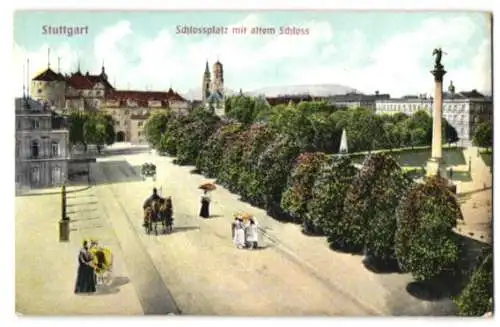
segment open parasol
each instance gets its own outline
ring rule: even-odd
[[[238,217],[242,219],[243,220],[247,220],[253,217],[253,215],[248,213],[242,212],[238,212],[240,213],[235,213],[234,216],[235,218],[239,218]]]
[[[216,189],[216,185],[214,183],[210,182],[206,182],[202,184],[199,186],[199,190],[200,189],[208,191],[212,191]]]

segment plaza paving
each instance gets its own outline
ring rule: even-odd
[[[374,274],[362,266],[362,257],[329,251],[324,238],[304,236],[297,225],[280,223],[267,216],[262,210],[240,201],[238,196],[222,188],[213,191],[211,209],[212,218],[204,220],[197,217],[200,204],[198,186],[205,178],[190,172],[193,168],[173,165],[171,158],[159,157],[147,153],[127,155],[123,152],[118,155],[104,157],[90,167],[95,185],[89,189],[72,194],[68,204],[73,204],[70,216],[74,220],[70,243],[59,243],[57,239],[57,221],[60,215],[60,197],[56,195],[44,195],[16,198],[16,311],[26,314],[164,314],[168,312],[201,315],[288,315],[400,315],[445,314],[451,312],[449,301],[429,302],[419,300],[406,293],[406,286],[412,279],[406,274]],[[95,237],[115,252],[115,276],[119,282],[117,286],[92,296],[76,296],[72,293],[76,271],[76,256],[82,238],[87,236]],[[168,235],[146,235],[141,225],[143,200],[150,193],[153,185],[161,189],[162,195],[172,195],[174,205],[175,233]],[[243,210],[254,213],[265,234],[261,239],[262,249],[255,251],[237,250],[231,243],[230,223],[234,212]],[[157,164],[158,177],[156,182],[138,178],[139,166],[148,161]]]

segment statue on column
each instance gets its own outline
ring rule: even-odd
[[[441,64],[442,56],[443,52],[441,48],[435,48],[433,51],[433,56],[437,56],[435,58],[435,68],[438,69],[443,68],[443,65]]]

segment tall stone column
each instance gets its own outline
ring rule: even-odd
[[[442,117],[443,89],[442,85],[444,76],[446,72],[440,62],[440,57],[431,73],[434,75],[434,89],[433,114],[432,147],[431,157],[427,163],[427,175],[430,176],[439,174],[443,177],[445,177],[441,171],[440,173],[442,160]]]

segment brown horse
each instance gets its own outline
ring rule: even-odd
[[[162,204],[160,210],[160,216],[161,214],[163,225],[164,223],[165,231],[170,234],[173,230],[173,209],[171,197],[168,197],[168,198],[162,201]]]
[[[157,226],[156,226],[159,221],[160,204],[159,201],[152,201],[150,206],[145,209],[144,212],[144,226],[146,230],[146,233],[149,233],[154,229],[156,236],[158,233]]]

